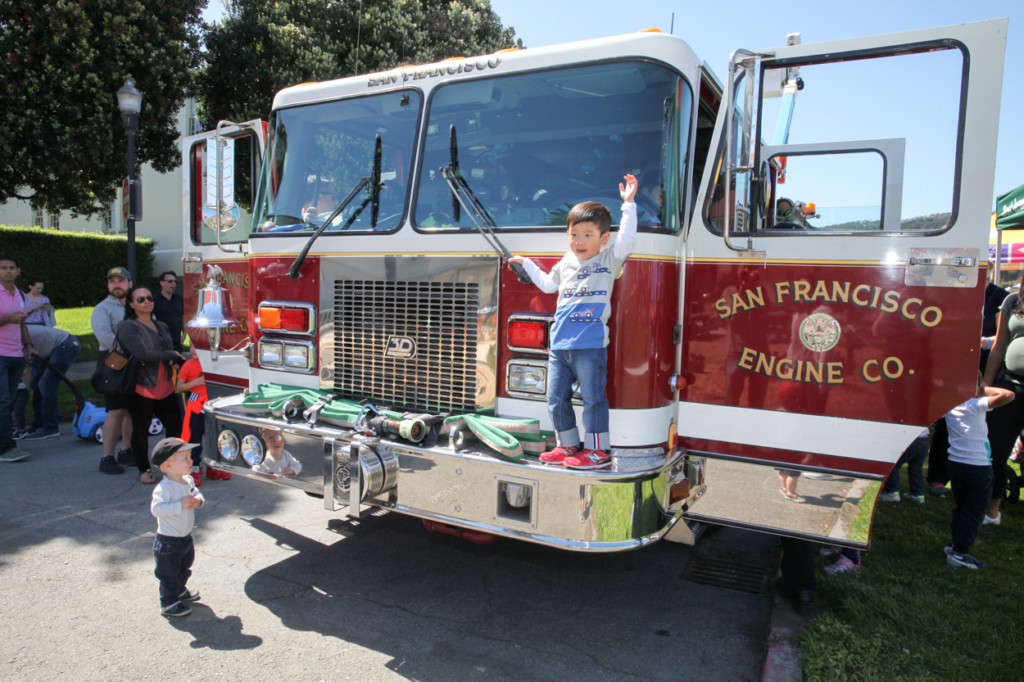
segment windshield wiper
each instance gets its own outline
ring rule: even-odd
[[[382,144],[381,137],[377,134],[375,142],[373,165],[370,175],[360,179],[348,194],[329,215],[326,219],[311,236],[290,267],[287,276],[291,278],[298,278],[299,271],[313,243],[356,197],[362,191],[369,187],[371,193],[340,229],[346,229],[362,212],[368,203],[371,203],[371,229],[376,227],[379,211],[381,182],[380,184],[382,160]]]
[[[477,230],[500,257],[501,261],[509,266],[520,282],[526,284],[533,283],[522,264],[509,262],[512,255],[499,240],[493,230],[496,224],[491,216],[473,192],[459,169],[457,138],[455,126],[453,124],[450,128],[449,164],[439,169],[442,175],[449,186],[453,196],[452,200],[453,218],[456,223],[461,219],[460,206],[465,209]]]

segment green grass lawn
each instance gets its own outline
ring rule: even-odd
[[[971,554],[989,564],[983,571],[947,567],[942,547],[950,543],[951,497],[941,499],[928,494],[924,506],[905,501],[896,504],[879,502],[870,550],[863,553],[861,573],[818,577],[818,614],[809,620],[802,634],[805,680],[1019,680],[1024,678],[1024,604],[1024,502],[1004,503],[1001,526],[984,525]],[[819,558],[819,564],[835,560]]]
[[[98,343],[92,331],[90,321],[93,308],[89,307],[78,308],[56,309],[56,316],[57,327],[66,331],[77,337],[81,343],[82,349],[79,361],[93,361],[97,358]]]

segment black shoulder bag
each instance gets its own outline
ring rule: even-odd
[[[97,365],[96,370],[91,380],[93,388],[99,393],[126,396],[135,390],[135,375],[137,360],[123,347],[119,348],[119,341],[116,333],[113,348]]]

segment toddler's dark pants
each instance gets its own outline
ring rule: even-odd
[[[157,534],[153,546],[155,561],[155,574],[160,582],[160,600],[161,608],[166,608],[172,606],[179,601],[190,576],[195,554],[192,536],[177,537]]]
[[[964,464],[959,462],[949,461],[947,466],[953,497],[956,505],[952,513],[951,528],[954,552],[961,554],[968,554],[976,539],[991,496],[993,477],[993,466],[981,466]]]

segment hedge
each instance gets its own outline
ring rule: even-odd
[[[80,232],[65,232],[34,227],[0,226],[0,255],[12,256],[18,263],[21,273],[16,283],[23,290],[27,289],[29,278],[42,278],[46,284],[44,292],[56,308],[93,306],[107,296],[104,274],[110,267],[127,265],[127,238],[123,235],[109,235]],[[152,281],[154,262],[153,253],[154,243],[152,239],[136,238],[135,245],[137,268],[135,282],[148,283]]]

